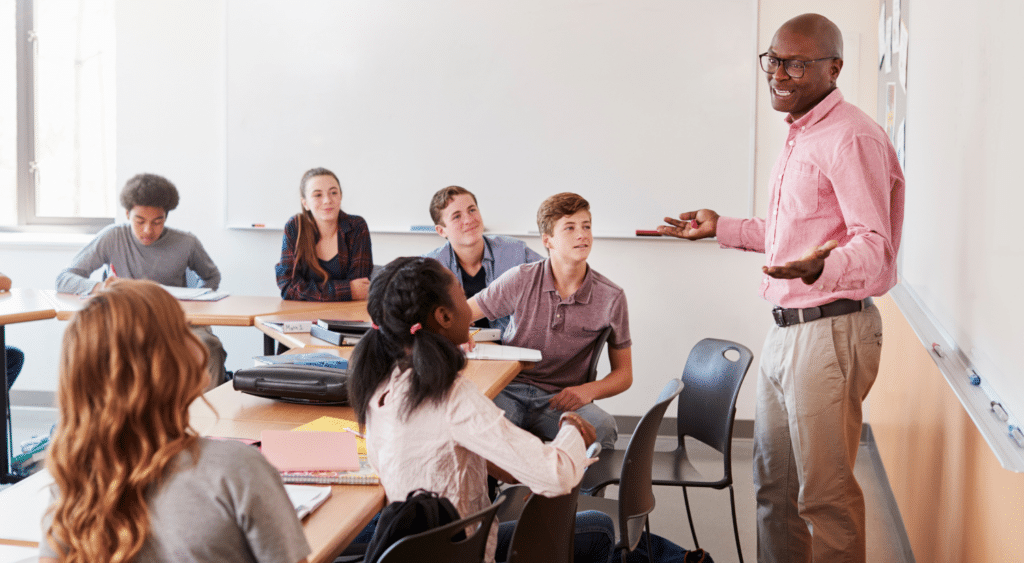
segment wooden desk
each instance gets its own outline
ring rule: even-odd
[[[258,439],[261,431],[265,429],[289,430],[323,416],[330,416],[355,420],[354,413],[350,407],[304,405],[281,402],[245,394],[234,390],[230,383],[226,383],[205,394],[206,401],[198,400],[190,407],[190,418],[196,430],[205,435]],[[362,485],[333,485],[331,498],[304,521],[304,531],[313,551],[309,559],[310,563],[329,562],[344,550],[385,504],[383,487]],[[488,396],[493,398],[520,370],[520,362],[496,361],[470,361],[463,375],[473,381]],[[351,354],[351,348],[335,348],[326,350],[346,358]]]
[[[255,317],[259,315],[322,309],[323,303],[283,300],[278,297],[230,295],[218,301],[179,301],[189,322],[194,325],[233,326],[253,326]],[[76,312],[82,308],[87,301],[76,294],[59,293],[52,291],[45,291],[52,303],[58,319],[67,321]]]
[[[351,301],[353,302],[320,303],[321,308],[298,312],[291,312],[268,315],[262,315],[255,317],[254,324],[264,335],[264,350],[266,355],[274,354],[274,341],[287,348],[309,347],[324,348],[335,347],[330,343],[314,337],[307,332],[303,333],[283,333],[267,325],[266,323],[278,323],[286,321],[315,321],[319,318],[329,318],[335,320],[364,321],[371,321],[366,308],[366,301]]]
[[[57,315],[54,306],[43,291],[39,290],[20,288],[16,288],[6,292],[0,292],[0,347],[5,347],[5,327],[9,324],[52,318]],[[0,447],[3,451],[3,463],[0,469],[0,483],[11,483],[19,481],[19,477],[12,475],[11,470],[11,445],[8,440],[11,430],[11,422],[9,396],[6,380],[6,352],[0,360],[0,371],[3,375],[2,390],[2,395],[4,426],[0,440]]]

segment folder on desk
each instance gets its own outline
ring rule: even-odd
[[[301,432],[274,430],[263,430],[261,434],[261,450],[269,462],[280,471],[354,471],[360,468],[355,435],[345,432],[329,432],[309,431]]]

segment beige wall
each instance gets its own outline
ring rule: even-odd
[[[871,395],[873,403],[871,421],[880,454],[909,536],[916,560],[930,563],[1024,561],[1024,475],[1010,472],[1002,468],[892,299],[886,297],[877,300],[882,313],[885,331],[881,372]]]

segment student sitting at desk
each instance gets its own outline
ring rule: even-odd
[[[288,220],[283,237],[281,259],[275,269],[278,286],[284,299],[307,301],[349,301],[366,299],[373,264],[370,238],[367,224],[362,217],[348,214],[341,210],[342,193],[338,179],[332,172],[324,168],[314,168],[304,174],[300,183],[300,202],[303,210]]]
[[[186,287],[186,271],[192,270],[206,287],[217,290],[221,279],[220,272],[196,236],[188,232],[166,227],[165,222],[170,211],[176,208],[179,202],[179,195],[174,185],[164,177],[153,174],[138,174],[127,181],[120,195],[120,201],[125,210],[128,223],[114,224],[105,228],[75,256],[70,267],[62,271],[55,280],[57,292],[83,294],[94,293],[110,284],[117,277],[150,280],[167,286]],[[218,385],[224,381],[226,352],[220,340],[208,326],[193,326],[192,330],[210,352],[211,385]],[[88,279],[91,274],[105,265],[109,268],[109,275],[103,283]]]
[[[470,310],[456,277],[434,259],[406,256],[389,263],[371,283],[367,309],[375,325],[353,350],[349,395],[360,426],[365,427],[369,460],[377,471],[390,501],[404,500],[409,492],[423,487],[450,499],[462,517],[472,514],[490,505],[485,481],[489,471],[509,482],[522,481],[538,494],[566,495],[580,480],[587,464],[585,450],[595,439],[593,426],[574,413],[567,413],[556,422],[559,428],[550,445],[511,424],[502,413],[472,382],[459,375],[467,360],[457,346],[469,340]],[[578,517],[576,538],[576,560],[607,563],[614,536],[612,521],[603,514],[587,512]],[[492,526],[486,552],[486,561],[494,561],[499,529]],[[513,528],[502,527],[506,542]]]
[[[189,406],[202,394],[209,378],[206,372],[207,351],[189,329],[178,302],[154,283],[121,279],[97,293],[69,323],[62,346],[58,392],[59,422],[45,463],[55,480],[54,500],[43,523],[44,539],[40,544],[40,562],[146,561],[151,562],[207,561],[304,562],[311,550],[277,472],[254,447],[237,442],[202,439],[189,425]]]
[[[543,256],[531,249],[523,242],[512,237],[497,235],[484,235],[484,225],[474,193],[458,186],[449,186],[435,193],[431,201],[429,211],[438,234],[448,240],[446,244],[424,255],[438,260],[448,269],[453,272],[463,288],[467,298],[471,298],[511,268],[524,264],[541,260]],[[491,323],[486,317],[476,321],[473,326],[485,328],[495,328],[504,332],[509,323],[509,317],[502,317]]]
[[[513,268],[469,301],[474,319],[484,316],[493,319],[511,315],[512,321],[503,338],[504,344],[541,350],[544,358],[531,369],[524,370],[494,400],[512,422],[546,439],[553,439],[562,413],[575,412],[595,426],[602,447],[612,449],[618,435],[614,417],[594,404],[594,400],[616,395],[628,389],[632,382],[631,346],[626,298],[622,289],[587,265],[593,241],[589,203],[576,193],[561,193],[544,200],[538,211],[538,224],[549,259]],[[587,370],[601,333],[608,325],[613,328],[607,346],[611,372],[602,379],[587,383]]]

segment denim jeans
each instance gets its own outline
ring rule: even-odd
[[[611,518],[602,512],[594,511],[577,512],[576,519],[574,546],[574,562],[579,563],[609,563],[615,541],[614,536],[614,526]],[[500,562],[506,560],[516,521],[500,523],[498,530],[498,539],[495,560]]]
[[[518,427],[525,429],[545,440],[553,440],[558,433],[560,416],[564,412],[549,406],[549,400],[555,395],[530,384],[512,382],[494,400],[495,404],[505,411],[505,416]],[[590,403],[574,411],[595,427],[598,441],[604,449],[613,449],[617,438],[617,427],[613,417],[595,404]]]

